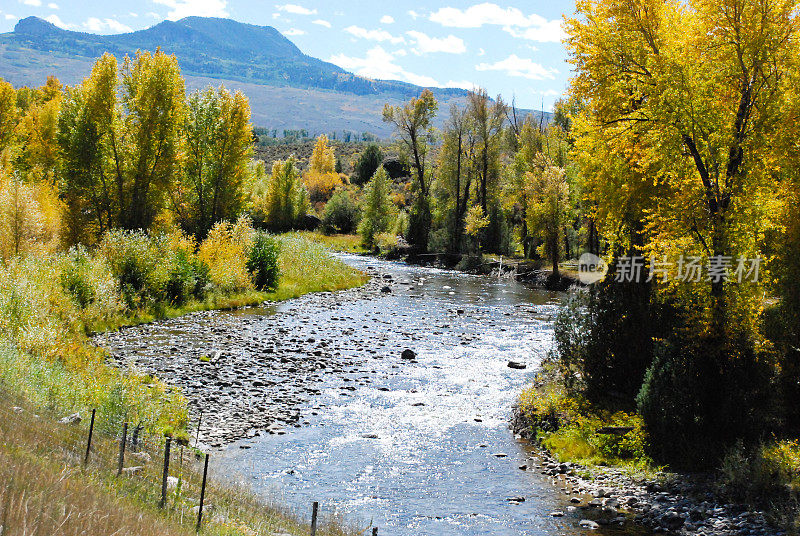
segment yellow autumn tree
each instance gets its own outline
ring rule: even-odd
[[[327,136],[323,134],[318,137],[309,162],[309,169],[304,175],[304,180],[311,202],[316,204],[326,202],[333,194],[335,190],[345,184],[346,176],[335,171],[336,162],[334,149],[330,146]]]
[[[683,1],[640,0],[625,2],[582,0],[577,3],[577,16],[568,21],[568,44],[576,71],[571,90],[585,108],[576,125],[578,149],[594,178],[590,194],[607,220],[642,222],[643,250],[654,255],[697,255],[707,259],[758,255],[759,242],[770,224],[769,214],[775,207],[771,186],[777,178],[770,148],[783,128],[782,102],[790,72],[796,68],[793,57],[797,30],[797,2],[790,0],[703,0]],[[728,286],[717,279],[698,291],[708,295],[709,314],[719,329],[726,317]]]

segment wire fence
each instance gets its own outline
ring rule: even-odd
[[[92,499],[90,491],[68,483],[70,474],[92,475],[93,480],[107,483],[142,504],[149,505],[167,525],[178,525],[184,531],[188,525],[198,532],[205,528],[211,515],[218,524],[232,520],[252,528],[252,534],[323,534],[335,536],[350,534],[377,534],[377,528],[371,526],[361,531],[348,530],[334,522],[319,530],[319,503],[312,504],[310,524],[300,533],[296,515],[276,506],[270,506],[270,515],[264,515],[264,507],[253,494],[212,483],[207,477],[211,455],[183,441],[146,434],[144,424],[121,422],[94,410],[88,415],[61,416],[18,405],[0,388],[0,462],[0,536],[16,534],[85,534],[85,528],[90,525],[99,534],[169,534],[165,527],[136,530],[136,514],[120,512],[120,519],[115,519],[101,498]],[[37,460],[48,460],[54,467],[43,468]]]

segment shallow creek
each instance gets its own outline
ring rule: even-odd
[[[633,526],[584,530],[578,523],[592,513],[571,507],[569,490],[541,473],[534,451],[507,428],[512,404],[552,345],[552,323],[559,295],[529,288],[510,279],[483,277],[352,256],[342,256],[346,262],[370,273],[374,280],[363,289],[309,296],[270,307],[197,314],[101,336],[96,340],[124,364],[135,366],[181,387],[189,398],[196,418],[204,410],[201,442],[221,449],[215,456],[214,471],[250,485],[253,489],[306,511],[312,501],[319,501],[324,512],[336,511],[362,528],[372,522],[386,535],[523,535],[646,534]],[[415,359],[402,359],[403,349],[414,350]],[[527,365],[525,370],[509,368],[509,360]],[[523,496],[524,503],[507,500]]]

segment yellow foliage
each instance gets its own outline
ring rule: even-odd
[[[304,175],[304,180],[310,199],[312,203],[325,202],[331,197],[337,188],[343,186],[347,183],[347,179],[345,175],[332,172],[327,172],[323,173],[312,169]]]
[[[62,209],[61,204],[56,195],[48,184],[30,185],[16,178],[0,173],[0,259],[5,261],[12,257],[55,250],[58,245]]]
[[[216,224],[201,245],[198,252],[199,259],[209,265],[211,281],[221,290],[226,293],[242,292],[254,289],[252,280],[246,268],[247,254],[247,249],[253,237],[254,230],[249,219],[242,217],[234,224],[224,221]]]
[[[335,173],[335,156],[334,149],[329,146],[329,142],[327,136],[323,134],[318,137],[309,162],[311,171],[323,174]]]

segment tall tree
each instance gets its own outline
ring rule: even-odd
[[[652,251],[660,253],[682,247],[695,254],[717,258],[755,254],[756,238],[763,230],[764,212],[771,204],[763,196],[772,177],[769,148],[782,128],[780,95],[794,66],[793,52],[797,31],[797,2],[790,0],[694,0],[690,2],[647,0],[623,3],[585,0],[578,3],[578,17],[568,20],[569,46],[577,72],[572,85],[576,97],[586,103],[581,135],[637,163],[640,169],[650,171],[648,182],[662,186],[662,198],[645,218]],[[708,281],[712,321],[718,333],[726,322],[726,285],[720,278]]]
[[[358,228],[363,244],[369,247],[373,247],[375,235],[387,231],[391,222],[391,215],[392,205],[390,197],[390,182],[388,174],[381,165],[365,188],[361,221]]]
[[[426,88],[419,97],[413,98],[403,106],[394,107],[387,104],[383,111],[383,121],[393,125],[403,144],[410,154],[416,177],[417,194],[409,220],[408,241],[422,251],[427,249],[431,220],[429,193],[430,174],[426,168],[430,142],[433,137],[432,121],[438,109],[438,104],[432,92]]]
[[[185,93],[184,82],[175,56],[168,56],[159,50],[154,54],[139,51],[133,59],[126,57],[122,67],[120,104],[124,111],[122,137],[112,136],[112,142],[121,206],[121,227],[129,229],[148,229],[162,204],[170,182],[175,176],[179,168],[180,150],[180,133],[185,111]]]
[[[507,107],[499,96],[493,102],[484,88],[479,90],[470,92],[468,96],[469,112],[478,143],[479,173],[479,201],[484,214],[488,214],[489,194],[490,185],[496,184],[499,174],[499,155]]]
[[[184,179],[173,187],[174,206],[183,229],[203,240],[215,223],[224,220],[233,221],[238,217],[243,207],[243,187],[249,172],[248,164],[252,153],[252,145],[249,103],[244,95],[239,92],[232,94],[221,86],[218,90],[211,88],[191,94],[188,99],[184,132],[186,147],[186,155]]]

